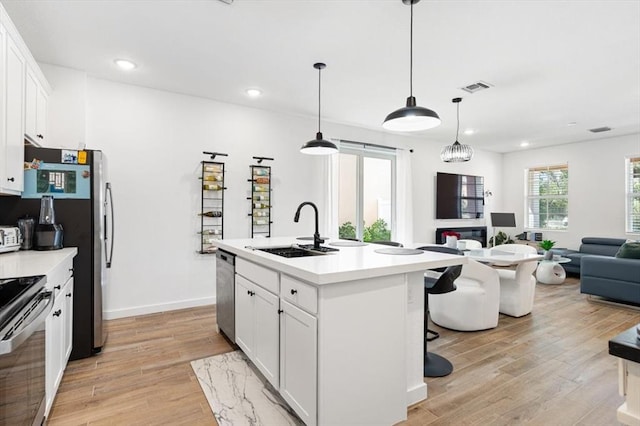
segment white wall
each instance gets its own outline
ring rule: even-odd
[[[304,211],[298,224],[292,222],[296,207],[303,201],[313,201],[321,208],[325,198],[322,176],[323,158],[299,154],[299,146],[316,135],[315,117],[298,117],[92,78],[82,72],[41,64],[44,73],[54,89],[50,101],[51,131],[47,146],[77,149],[86,143],[86,149],[101,149],[107,156],[114,195],[116,239],[111,281],[104,295],[105,318],[113,318],[206,304],[215,302],[215,256],[197,254],[200,197],[199,162],[208,158],[201,151],[218,151],[230,154],[227,158],[217,157],[226,163],[225,238],[249,237],[249,164],[253,164],[252,155],[273,157],[273,236],[311,235],[313,231],[313,215],[310,209]],[[486,176],[488,189],[500,180],[501,155],[477,152],[472,162],[465,164],[442,164],[438,154],[444,144],[427,141],[422,137],[408,137],[332,123],[322,123],[325,137],[392,146],[413,148],[415,241],[432,242],[435,228],[441,225],[434,220],[434,180],[436,171],[459,172]],[[478,221],[450,221],[449,226],[465,226]]]
[[[444,145],[430,144],[415,148],[412,159],[414,218],[414,241],[418,243],[435,243],[435,232],[436,228],[454,227],[487,226],[489,239],[491,235],[489,212],[494,211],[501,211],[503,198],[499,189],[502,183],[502,154],[493,153],[476,150],[471,161],[464,163],[443,163],[440,159],[440,151]],[[484,177],[484,189],[492,191],[494,195],[485,200],[485,218],[481,219],[435,220],[435,206],[436,190],[435,181],[437,172],[466,174]],[[472,140],[468,140],[463,143],[472,144]]]
[[[625,157],[640,154],[640,134],[612,138],[523,151],[505,154],[503,165],[503,184],[502,188],[505,211],[515,211],[519,227],[517,233],[522,232],[525,218],[525,169],[530,167],[560,164],[569,164],[569,225],[567,231],[550,231],[542,230],[544,239],[550,239],[557,242],[556,247],[578,248],[582,237],[638,238],[639,235],[626,234],[625,229]]]

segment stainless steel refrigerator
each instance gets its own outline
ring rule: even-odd
[[[12,224],[25,215],[33,217],[37,224],[41,197],[45,195],[53,195],[56,222],[63,226],[63,247],[78,247],[78,253],[74,260],[74,289],[73,344],[71,359],[85,358],[100,351],[106,340],[103,324],[103,290],[108,285],[113,256],[113,207],[111,186],[108,181],[106,156],[100,150],[68,150],[32,147],[26,146],[25,151],[25,163],[30,166],[25,171],[25,187],[21,197],[0,197],[0,224]]]

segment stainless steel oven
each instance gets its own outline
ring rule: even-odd
[[[13,280],[0,280],[0,425],[40,425],[44,422],[45,406],[45,321],[53,306],[53,294],[43,289],[46,281],[44,276],[11,279]]]

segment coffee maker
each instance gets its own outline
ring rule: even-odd
[[[39,222],[35,230],[35,246],[36,250],[54,250],[63,248],[63,228],[61,224],[55,223],[55,213],[53,203],[53,196],[42,196],[40,210]]]

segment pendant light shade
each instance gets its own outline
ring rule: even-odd
[[[318,131],[316,134],[316,138],[307,142],[301,147],[300,152],[311,155],[327,155],[339,152],[337,146],[333,143],[324,139],[320,129],[321,93],[321,70],[325,68],[327,64],[321,63],[316,63],[312,66],[318,70],[319,81],[318,88]]]
[[[459,127],[459,105],[463,98],[455,98],[451,101],[456,104],[457,110],[457,122],[456,139],[454,143],[443,148],[441,152],[441,160],[445,162],[465,162],[471,160],[473,156],[473,150],[471,146],[458,143]]]
[[[412,91],[413,52],[413,4],[418,3],[420,0],[402,0],[404,4],[410,5],[411,9],[410,40],[410,95],[407,99],[406,106],[391,113],[387,116],[383,124],[383,129],[394,131],[408,131],[406,132],[425,130],[433,128],[439,125],[441,121],[438,115],[435,111],[422,107],[416,105],[416,101]]]

